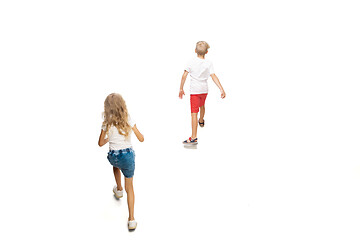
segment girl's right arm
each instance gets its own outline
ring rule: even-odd
[[[107,143],[109,141],[107,137],[105,140],[106,132],[102,130],[101,129],[101,133],[99,138],[98,145],[101,147]]]
[[[144,137],[139,131],[136,126],[136,124],[135,124],[132,129],[139,141],[142,142],[144,141]]]

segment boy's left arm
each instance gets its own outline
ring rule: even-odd
[[[215,84],[217,85],[221,92],[221,98],[225,98],[226,96],[226,94],[218,78],[215,74],[216,73],[214,73],[210,75]]]

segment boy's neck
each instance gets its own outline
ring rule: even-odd
[[[205,55],[199,55],[198,53],[197,57],[201,59],[205,59]]]

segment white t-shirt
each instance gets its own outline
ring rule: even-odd
[[[214,73],[214,70],[212,62],[206,59],[202,59],[198,57],[191,59],[187,64],[185,68],[186,71],[189,72],[190,76],[190,94],[199,94],[208,93],[208,88],[207,81],[210,75]]]
[[[123,149],[130,148],[132,147],[131,140],[131,136],[132,130],[130,131],[128,136],[126,137],[123,135],[119,134],[118,130],[115,126],[111,126],[108,133],[109,143],[109,150],[119,150]],[[131,128],[135,125],[135,122],[132,120],[130,116],[128,118],[128,123],[130,124]],[[104,125],[103,125],[101,129],[104,131],[106,131],[106,129]]]

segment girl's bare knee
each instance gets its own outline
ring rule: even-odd
[[[125,190],[128,194],[129,191],[133,191],[133,183],[131,178],[131,180],[127,178],[125,178]]]
[[[126,185],[125,186],[125,191],[128,193],[132,191],[133,191],[133,186],[131,185],[132,186]]]

